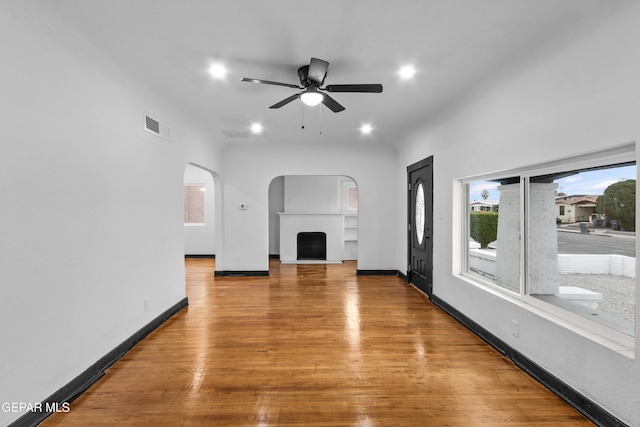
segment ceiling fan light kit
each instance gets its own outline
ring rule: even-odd
[[[336,113],[346,109],[334,99],[327,94],[318,91],[331,92],[372,93],[381,93],[383,89],[382,84],[343,84],[322,86],[326,77],[329,64],[328,62],[317,58],[311,58],[310,64],[300,67],[297,72],[300,81],[300,85],[250,78],[242,78],[241,81],[255,83],[283,86],[303,90],[303,92],[293,95],[269,107],[275,109],[280,108],[299,98],[307,105],[313,106],[322,103],[332,111]]]
[[[303,103],[309,106],[314,106],[319,104],[324,100],[324,95],[316,90],[315,88],[311,87],[304,92],[300,94],[300,98]]]

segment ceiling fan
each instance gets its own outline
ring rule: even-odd
[[[241,81],[282,86],[298,89],[303,89],[303,92],[298,93],[287,98],[269,107],[273,109],[279,108],[299,98],[307,105],[315,105],[322,103],[335,113],[342,111],[346,109],[334,99],[324,92],[381,93],[383,89],[382,84],[341,84],[322,86],[326,77],[329,64],[328,62],[317,58],[311,58],[310,64],[300,67],[297,72],[300,81],[300,85],[270,81],[266,80],[249,78],[242,78]]]

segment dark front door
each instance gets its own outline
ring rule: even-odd
[[[409,282],[415,285],[429,296],[432,296],[432,275],[433,259],[432,255],[433,197],[433,156],[407,167],[408,181],[408,268],[407,274]]]

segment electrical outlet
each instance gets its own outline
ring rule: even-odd
[[[519,324],[517,321],[513,320],[512,321],[512,335],[516,337],[519,337]]]
[[[145,299],[144,302],[144,312],[148,312],[149,311],[150,301],[149,299]]]

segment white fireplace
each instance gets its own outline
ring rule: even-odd
[[[315,263],[342,263],[344,256],[344,213],[298,213],[280,212],[278,214],[280,218],[280,258],[281,262],[286,264]],[[326,260],[298,260],[298,234],[306,232],[321,232],[326,234]]]

